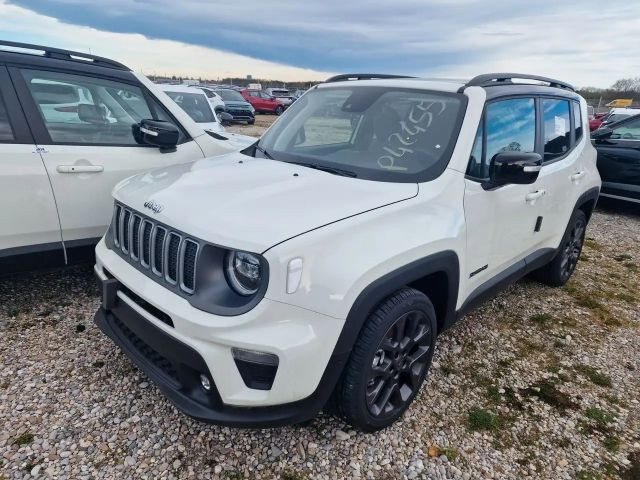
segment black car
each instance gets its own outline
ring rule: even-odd
[[[592,133],[593,143],[598,152],[597,165],[602,181],[601,196],[614,198],[633,202],[640,203],[640,114],[598,129]]]

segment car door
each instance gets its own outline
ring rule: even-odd
[[[477,133],[465,180],[464,210],[467,229],[467,261],[462,274],[465,280],[464,287],[467,297],[477,288],[484,284],[499,280],[524,266],[524,258],[538,249],[540,240],[535,231],[536,223],[545,200],[543,192],[538,182],[527,185],[510,184],[492,188],[488,183],[490,162],[495,154],[505,151],[535,152],[538,132],[536,113],[536,100],[532,97],[515,97],[495,100],[486,105],[482,121]]]
[[[53,193],[46,170],[30,132],[5,66],[0,65],[0,205],[0,260],[8,260],[0,262],[0,274],[17,270],[15,263],[16,254],[49,253],[48,260],[62,264],[64,261],[59,222]]]
[[[602,195],[640,202],[640,115],[639,115],[613,126],[611,135],[607,138],[596,139],[594,143],[597,150],[597,166],[602,179]]]
[[[138,144],[133,134],[133,126],[145,117],[176,122],[157,100],[141,85],[132,78],[131,82],[81,74],[19,68],[15,67],[10,72],[24,109],[30,120],[39,151],[46,167],[56,200],[65,248],[93,243],[104,234],[112,213],[112,189],[121,180],[135,174],[159,167],[196,160],[203,157],[202,149],[183,131],[177,148],[171,152],[161,152],[158,148]]]
[[[562,97],[539,97],[540,126],[541,130],[539,150],[543,155],[543,164],[538,180],[540,187],[546,193],[540,216],[537,235],[545,248],[557,248],[563,235],[579,196],[584,193],[583,182],[587,180],[587,170],[584,164],[586,152],[586,148],[576,148],[577,145],[583,145],[587,140],[583,132],[586,116],[582,114],[580,105],[577,101]]]

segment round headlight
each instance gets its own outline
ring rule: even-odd
[[[239,251],[232,251],[227,255],[226,268],[227,278],[232,289],[237,293],[244,296],[252,295],[258,291],[262,277],[262,269],[260,260],[257,256],[250,253]]]

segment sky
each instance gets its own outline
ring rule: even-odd
[[[640,76],[640,53],[637,48],[640,29],[640,1],[604,3],[600,0],[575,0],[571,2],[552,0],[306,0],[250,0],[220,2],[188,0],[108,0],[104,2],[88,2],[84,0],[0,0],[0,39],[61,47],[113,58],[142,73],[217,78],[232,76],[319,81],[335,73],[360,72],[390,73],[432,77],[468,78],[480,73],[503,71],[530,73],[554,77],[580,86],[608,87],[619,78]]]

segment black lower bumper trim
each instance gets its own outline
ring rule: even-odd
[[[165,396],[181,411],[194,418],[205,422],[237,427],[256,428],[268,428],[303,422],[314,418],[327,402],[337,379],[335,372],[341,372],[349,353],[332,356],[319,385],[312,395],[300,401],[275,406],[255,407],[242,407],[230,406],[223,403],[215,387],[215,383],[204,361],[197,351],[167,333],[150,322],[111,291],[118,288],[118,283],[110,281],[108,286],[103,286],[103,293],[111,303],[109,311],[102,307],[96,312],[94,320],[98,327],[117,344],[130,359],[157,385]],[[213,387],[208,393],[200,386],[200,373],[208,376]]]

